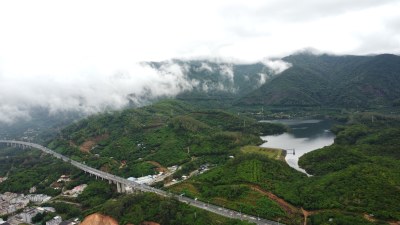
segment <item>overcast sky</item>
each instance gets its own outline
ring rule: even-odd
[[[186,0],[106,1],[97,0],[89,1],[79,0],[57,1],[25,0],[1,0],[0,8],[0,122],[13,115],[24,114],[24,109],[37,105],[52,107],[54,103],[40,104],[49,95],[61,104],[64,98],[79,104],[78,98],[91,105],[91,110],[98,111],[97,107],[104,107],[115,104],[117,108],[127,103],[122,100],[133,89],[137,91],[150,84],[165,83],[165,74],[177,75],[169,79],[171,83],[181,82],[184,87],[191,88],[182,77],[182,70],[172,67],[161,73],[140,65],[136,62],[166,60],[172,58],[205,58],[212,57],[249,62],[260,60],[266,57],[281,57],[305,48],[311,48],[323,52],[338,54],[357,54],[400,53],[400,1],[396,0],[254,0],[212,0],[190,1]],[[97,96],[99,91],[105,89],[102,98],[113,95],[115,96],[103,101]],[[174,90],[171,95],[176,94],[178,90]]]

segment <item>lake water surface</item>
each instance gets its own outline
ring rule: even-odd
[[[303,155],[308,152],[333,144],[335,136],[332,132],[329,131],[333,124],[331,120],[266,120],[260,122],[280,123],[284,124],[290,127],[290,131],[279,135],[261,136],[262,140],[267,141],[260,147],[269,147],[285,149],[295,149],[295,155],[291,154],[293,152],[289,150],[285,159],[290,166],[300,171],[305,173],[305,170],[304,170],[298,166],[298,159]]]

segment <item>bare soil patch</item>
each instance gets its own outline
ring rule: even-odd
[[[103,134],[87,140],[79,146],[80,151],[87,153],[89,153],[92,149],[93,147],[97,145],[97,143],[108,138],[109,136],[109,134]]]
[[[277,196],[271,192],[263,190],[263,189],[256,185],[251,185],[251,188],[256,191],[266,196],[270,199],[274,201],[280,205],[287,213],[292,214],[300,214],[300,209],[299,209],[296,207],[287,202],[283,199]]]
[[[168,172],[168,169],[164,167],[159,163],[155,161],[146,161],[146,162],[151,164],[155,166],[156,168],[157,166],[156,171],[161,172]]]
[[[118,221],[111,217],[107,216],[97,213],[96,213],[88,216],[87,216],[81,224],[82,225],[118,225]]]

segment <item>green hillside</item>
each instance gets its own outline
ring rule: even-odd
[[[359,56],[343,56],[300,54],[286,57],[282,60],[292,63],[292,67],[288,69],[276,77],[240,100],[236,104],[253,105],[296,106],[321,106],[354,108],[359,107],[377,107],[398,105],[400,100],[400,90],[397,88],[400,84],[400,57],[395,55]]]
[[[353,124],[343,127],[338,127],[334,130],[337,134],[334,145],[315,151],[308,153],[300,158],[299,164],[310,173],[316,175],[309,183],[303,186],[303,190],[310,189],[304,193],[305,200],[304,204],[312,208],[328,207],[339,208],[343,208],[353,211],[363,211],[371,213],[380,218],[400,220],[400,209],[398,203],[400,200],[400,153],[399,149],[400,143],[400,129],[399,131],[400,120],[396,117],[391,117],[380,115],[374,115],[374,122],[371,121],[371,114],[360,114],[355,117]],[[315,196],[317,192],[322,192],[320,197]],[[309,196],[314,196],[314,199]]]
[[[228,206],[232,208],[245,210],[249,213],[256,213],[275,220],[281,219],[288,224],[299,224],[302,219],[301,207],[310,214],[309,224],[318,224],[332,217],[339,224],[374,224],[365,220],[365,215],[371,215],[376,224],[386,224],[382,221],[400,221],[400,209],[398,203],[400,199],[400,167],[399,158],[400,134],[399,129],[400,121],[397,117],[372,114],[375,118],[371,122],[371,113],[352,115],[351,124],[336,127],[334,130],[337,135],[334,145],[318,150],[309,153],[300,158],[300,166],[306,169],[313,176],[308,178],[279,160],[275,160],[264,154],[246,154],[242,152],[222,166],[171,188],[178,193],[182,192],[222,205]],[[256,198],[270,200],[268,210],[262,212],[258,211]],[[276,199],[271,193],[282,199]]]
[[[94,167],[127,177],[132,176],[136,177],[148,174],[155,174],[156,165],[164,167],[183,164],[191,162],[218,164],[226,161],[230,155],[239,150],[241,146],[250,145],[257,145],[263,143],[259,137],[261,133],[266,134],[279,133],[285,130],[284,126],[273,124],[262,124],[253,119],[219,110],[211,110],[201,109],[179,101],[165,100],[150,106],[94,116],[73,124],[62,130],[60,137],[50,142],[48,146],[79,161],[83,161]]]

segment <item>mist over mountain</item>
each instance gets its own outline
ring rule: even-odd
[[[135,65],[128,69],[113,73],[100,75],[95,78],[91,75],[73,76],[67,80],[63,78],[43,75],[40,79],[28,76],[16,79],[10,76],[1,76],[0,91],[0,121],[4,129],[17,122],[19,127],[25,128],[33,126],[31,122],[38,122],[39,127],[56,125],[54,118],[63,118],[66,114],[69,121],[98,113],[146,105],[164,98],[176,98],[190,102],[196,102],[211,106],[212,104],[229,106],[233,104],[245,106],[263,105],[276,106],[310,106],[333,107],[377,107],[396,106],[400,104],[400,76],[400,56],[387,54],[371,56],[363,56],[316,54],[304,52],[273,60],[268,60],[247,64],[219,60],[173,60],[157,62],[145,62]],[[37,116],[38,108],[41,114]]]
[[[39,77],[27,75],[19,78],[5,75],[0,77],[0,138],[41,138],[36,135],[47,129],[46,135],[51,136],[57,134],[58,130],[70,122],[95,114],[128,108],[144,106],[165,98],[176,98],[198,102],[202,100],[206,102],[216,99],[230,105],[234,100],[247,94],[256,89],[291,65],[279,60],[266,60],[262,62],[250,64],[240,64],[219,60],[171,60],[160,62],[147,62],[135,64],[128,68],[113,73],[92,75],[94,74],[72,74],[67,78],[62,76],[44,75]]]
[[[274,77],[291,66],[289,63],[279,60],[264,60],[263,62],[259,62],[248,64],[226,62],[222,62],[207,60],[174,60],[170,62],[154,62],[148,63],[153,67],[159,70],[162,70],[164,66],[174,63],[179,66],[186,75],[186,79],[193,85],[191,89],[184,90],[175,97],[189,101],[193,100],[230,99],[241,97],[260,87]]]
[[[0,123],[11,124],[18,122],[28,121],[32,119],[31,110],[37,108],[45,109],[47,114],[56,115],[62,113],[72,112],[83,116],[130,107],[134,107],[146,105],[163,98],[187,98],[230,97],[242,96],[259,87],[277,74],[288,68],[290,64],[277,60],[266,60],[262,63],[246,64],[238,64],[221,61],[215,62],[204,60],[169,60],[171,61],[134,63],[119,70],[110,69],[106,72],[78,72],[66,76],[48,73],[39,76],[27,75],[17,77],[7,74],[0,76]]]

